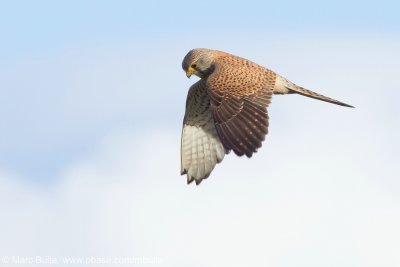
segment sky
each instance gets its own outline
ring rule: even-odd
[[[400,266],[400,154],[398,108],[399,89],[400,33],[399,3],[392,1],[337,1],[333,2],[309,1],[234,1],[224,2],[142,1],[2,1],[0,5],[0,208],[0,266],[18,265],[25,258],[27,265],[48,266],[42,261],[50,256],[55,265],[79,265],[106,266],[367,266]],[[299,85],[355,106],[350,109],[295,95],[274,96],[270,108],[270,132],[258,153],[250,160],[229,154],[200,186],[186,185],[186,177],[180,175],[180,136],[187,90],[198,78],[187,79],[181,68],[181,62],[186,53],[194,47],[205,47],[226,51],[252,60],[273,70]]]

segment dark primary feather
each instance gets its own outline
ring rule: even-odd
[[[207,80],[207,84],[208,90],[211,100],[212,109],[217,131],[221,141],[227,150],[232,150],[239,156],[245,155],[249,157],[260,148],[268,131],[269,120],[267,109],[272,96],[275,77],[273,72],[269,72],[256,64],[241,58],[230,56],[215,60],[215,72],[209,76]]]

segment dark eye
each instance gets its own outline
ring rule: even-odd
[[[197,66],[196,64],[192,64],[191,67],[195,69]]]

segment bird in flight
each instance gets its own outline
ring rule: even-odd
[[[209,176],[216,164],[221,162],[226,154],[232,150],[236,155],[241,156],[245,155],[250,158],[261,146],[268,132],[269,118],[267,110],[273,94],[298,94],[331,103],[347,107],[354,107],[347,104],[300,87],[272,71],[246,59],[221,51],[199,48],[190,51],[183,59],[182,67],[189,79],[192,74],[202,78],[190,87],[187,98],[181,140],[181,175],[187,174],[187,184],[194,181],[198,185]]]

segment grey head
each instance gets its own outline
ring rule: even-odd
[[[204,78],[211,74],[213,70],[213,63],[215,51],[210,49],[202,48],[197,48],[191,50],[184,58],[182,63],[182,67],[186,74],[189,79],[192,74],[194,74],[200,78]]]

